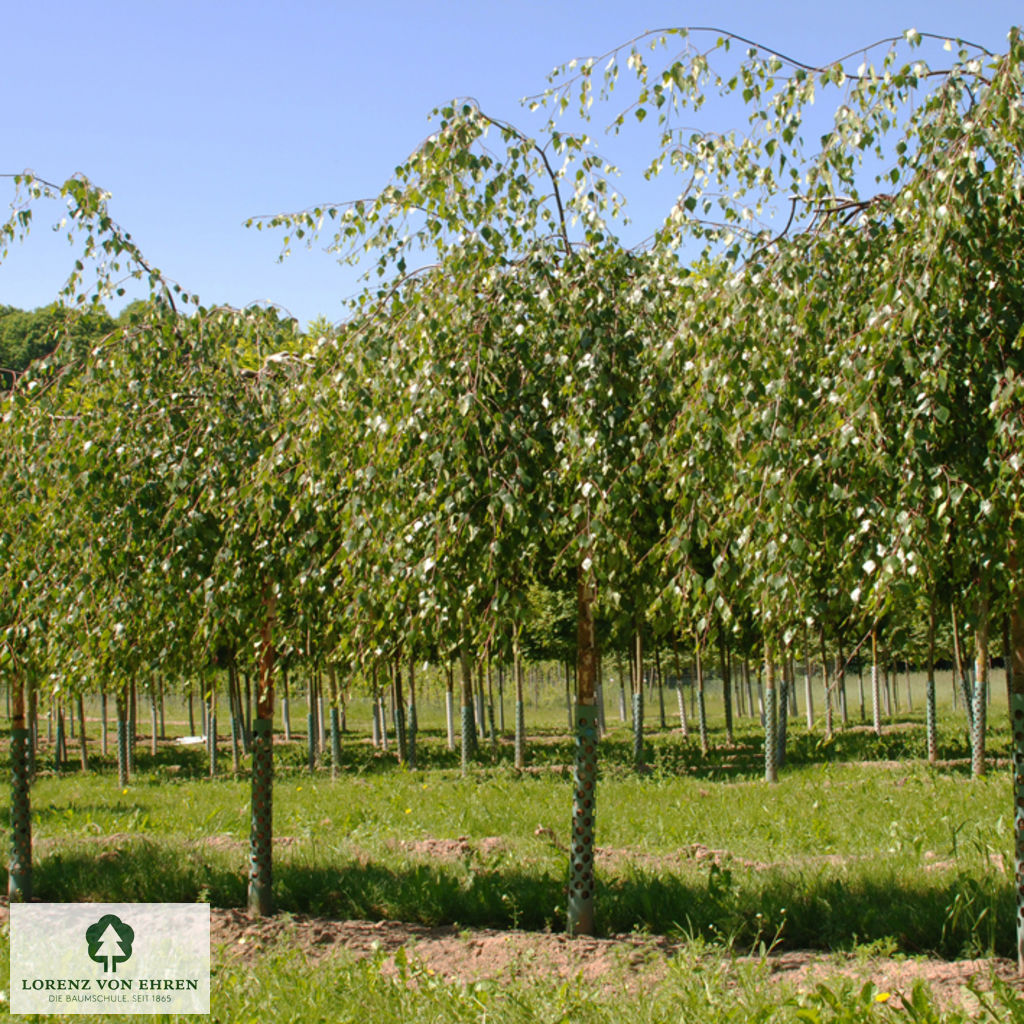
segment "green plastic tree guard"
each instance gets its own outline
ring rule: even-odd
[[[570,873],[568,896],[568,932],[572,935],[592,935],[594,931],[594,898],[595,890],[594,845],[596,804],[597,760],[597,706],[577,704],[575,708],[575,744],[574,793],[571,830]]]
[[[10,751],[12,779],[11,802],[11,845],[10,849],[8,894],[11,901],[27,901],[32,897],[31,815],[30,811],[29,732],[27,728],[12,728],[10,735]]]
[[[248,892],[248,906],[250,913],[266,916],[272,913],[272,816],[273,742],[272,719],[257,718],[254,724],[252,754],[251,823]]]

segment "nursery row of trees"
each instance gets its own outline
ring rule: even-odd
[[[252,908],[270,910],[270,790],[275,657],[288,650],[356,674],[419,658],[459,661],[466,754],[471,748],[473,663],[491,652],[518,664],[534,586],[575,592],[577,749],[570,876],[569,930],[593,929],[596,676],[601,637],[628,636],[637,663],[653,636],[701,646],[720,633],[760,653],[765,669],[766,777],[777,773],[777,668],[793,650],[847,650],[923,623],[933,664],[935,627],[953,605],[974,631],[976,736],[982,736],[991,624],[1009,623],[1019,855],[1024,855],[1024,614],[1018,568],[1022,530],[1022,174],[1024,45],[1015,31],[1003,56],[958,42],[948,68],[932,67],[923,51],[935,42],[915,32],[851,60],[813,68],[729,36],[677,30],[559,70],[531,107],[553,113],[533,136],[463,101],[436,111],[436,126],[376,199],[267,220],[290,244],[334,226],[337,252],[371,261],[370,281],[341,326],[308,344],[272,311],[207,309],[168,285],[111,219],[103,195],[80,177],[56,187],[22,174],[6,239],[24,232],[39,201],[60,196],[85,257],[99,256],[101,286],[123,272],[149,277],[155,298],[85,354],[63,344],[17,378],[4,400],[2,483],[3,668],[16,682],[12,739],[16,804],[12,892],[25,888],[24,683],[74,690],[104,681],[123,696],[131,680],[189,680],[244,658],[258,675],[253,751]],[[611,108],[610,129],[649,146],[651,177],[673,173],[675,202],[642,247],[625,246],[613,173],[586,134],[586,119]],[[709,96],[720,122],[732,101],[745,109],[744,131],[692,128]],[[814,142],[811,103],[833,95],[834,117]],[[1017,876],[1024,938],[1024,873]],[[79,295],[84,263],[68,284]]]

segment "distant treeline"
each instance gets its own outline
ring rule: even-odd
[[[114,317],[101,305],[84,313],[77,311],[73,313],[58,304],[54,303],[29,311],[6,305],[0,305],[0,389],[8,389],[16,376],[35,360],[48,356],[58,345],[67,340],[70,344],[72,352],[87,351],[126,319],[132,307],[127,307],[118,317]]]

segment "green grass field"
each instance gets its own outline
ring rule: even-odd
[[[1010,778],[1003,766],[1009,735],[998,706],[991,713],[990,749],[995,759],[987,778],[970,779],[963,719],[943,706],[939,767],[925,764],[922,712],[902,713],[881,738],[854,726],[827,743],[798,719],[791,723],[788,759],[778,786],[762,783],[762,748],[756,722],[740,720],[734,746],[726,746],[719,708],[712,707],[712,752],[706,759],[674,730],[658,731],[656,701],[648,701],[648,770],[631,770],[631,736],[609,700],[609,735],[602,741],[597,823],[597,923],[602,934],[657,933],[723,958],[764,950],[805,949],[936,957],[1015,956]],[[393,753],[372,747],[357,702],[352,705],[337,779],[327,765],[309,773],[304,737],[278,744],[274,808],[276,904],[283,913],[557,932],[564,927],[572,746],[565,734],[564,713],[555,696],[531,711],[529,769],[515,772],[508,738],[481,743],[478,761],[465,776],[446,744],[440,704],[424,705],[417,771],[398,768]],[[49,770],[45,747],[32,793],[36,897],[45,901],[207,901],[219,907],[244,907],[249,810],[247,780],[232,777],[229,746],[221,739],[218,778],[208,779],[205,749],[162,742],[154,759],[143,738],[130,784],[119,788],[115,764],[93,750],[91,773]],[[815,994],[759,985],[755,963],[726,978],[685,969],[679,956],[654,994],[626,1005],[609,990],[532,978],[513,985],[448,983],[407,964],[405,977],[386,977],[372,959],[310,967],[284,947],[268,951],[257,972],[217,955],[214,1020],[596,1020],[787,1021],[956,1020],[956,1009],[936,1010],[921,992],[917,1008],[898,1009],[838,977]],[[994,992],[991,1019],[1024,1020],[1024,1011],[1009,988]]]

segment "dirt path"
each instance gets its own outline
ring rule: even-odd
[[[631,988],[655,984],[682,948],[663,937],[638,935],[571,939],[562,934],[423,926],[390,921],[337,921],[285,914],[269,919],[252,919],[244,911],[215,909],[212,913],[212,944],[228,959],[242,962],[278,948],[299,948],[310,962],[338,955],[364,957],[384,955],[384,970],[393,970],[393,954],[402,947],[411,962],[448,980],[472,982],[479,980],[513,981],[517,978],[581,978],[589,984]],[[870,980],[898,1004],[901,993],[909,993],[917,980],[926,981],[942,1005],[971,1003],[963,987],[973,979],[984,989],[993,974],[1009,982],[1017,982],[1014,964],[1010,960],[988,959],[949,962],[940,960],[865,958],[789,950],[765,958],[770,980],[785,980],[799,989],[808,989],[827,977],[843,974],[860,985]],[[760,961],[758,957],[704,958],[727,969]]]

